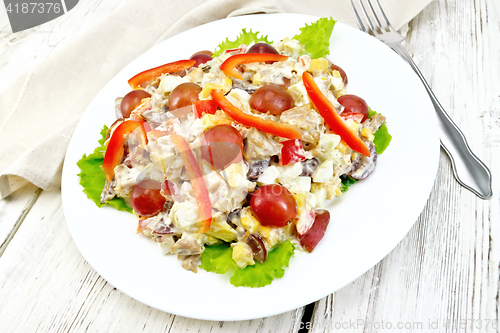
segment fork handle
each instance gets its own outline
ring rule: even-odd
[[[449,157],[453,168],[453,172],[456,179],[460,184],[477,195],[480,199],[488,199],[492,197],[491,177],[491,173],[487,166],[472,152],[463,133],[452,120],[441,105],[420,71],[405,48],[398,44],[390,47],[405,60],[406,60],[421,80],[435,108],[437,114],[441,145]]]

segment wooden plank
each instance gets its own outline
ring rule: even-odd
[[[0,320],[2,331],[9,332],[177,332],[297,332],[304,308],[267,318],[237,322],[220,322],[196,320],[172,315],[155,309],[140,303],[118,291],[98,275],[83,258],[73,242],[66,225],[62,210],[60,190],[42,192],[0,259]]]
[[[31,184],[29,184],[14,193],[9,197],[0,201],[0,256],[1,256],[19,227],[22,223],[25,217],[37,199],[41,189]]]
[[[500,210],[498,196],[499,180],[493,177],[494,198],[488,201],[481,200],[457,184],[452,175],[450,161],[442,151],[439,170],[434,189],[422,214],[407,236],[386,258],[355,281],[332,295],[318,302],[311,322],[312,332],[337,331],[342,327],[347,332],[388,331],[399,323],[410,331],[497,332],[498,328],[491,320],[498,319],[500,247],[498,240],[500,233]],[[411,22],[407,37],[407,47],[450,115],[463,130],[473,151],[489,166],[493,173],[500,168],[498,153],[500,146],[500,84],[498,56],[500,52],[500,7],[492,0],[478,0],[466,3],[449,0],[436,0]],[[447,322],[456,326],[444,327]]]

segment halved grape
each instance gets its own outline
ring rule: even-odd
[[[169,110],[171,111],[180,108],[184,107],[189,106],[194,102],[199,100],[199,96],[198,96],[202,89],[198,84],[190,82],[186,82],[179,85],[171,92],[169,99]]]
[[[213,59],[211,55],[206,52],[208,52],[212,53],[209,51],[202,51],[194,54],[190,57],[190,60],[194,60],[197,62],[192,66],[195,67],[200,67],[198,66],[212,60]]]
[[[340,74],[344,84],[344,86],[348,84],[348,79],[346,74],[344,70],[340,67],[334,64],[331,64],[330,68],[332,69],[330,70],[335,70],[339,71]]]
[[[354,95],[348,94],[342,96],[338,98],[338,102],[345,107],[343,113],[359,113],[363,115],[362,123],[368,118],[368,113],[369,109],[367,103],[361,97]]]
[[[263,42],[259,42],[250,47],[247,51],[247,53],[260,53],[275,54],[279,54],[277,50],[272,46],[268,44]]]
[[[136,89],[131,91],[124,96],[121,102],[120,108],[123,118],[127,118],[130,117],[131,112],[141,103],[142,99],[147,98],[152,96],[149,93],[145,91],[140,89]]]
[[[285,227],[297,214],[297,204],[294,198],[288,189],[278,184],[270,184],[259,187],[252,195],[250,203],[251,208],[254,214],[262,225],[274,227]]]
[[[132,207],[136,213],[142,216],[147,217],[155,216],[163,210],[167,199],[160,194],[162,184],[154,180],[148,179],[142,181],[138,184],[134,186],[131,196],[131,203]]]
[[[264,113],[269,112],[274,115],[280,115],[284,111],[292,108],[295,106],[293,98],[283,86],[274,84],[270,84],[262,87],[256,90],[249,99],[249,103],[252,108],[260,112]]]
[[[267,259],[267,250],[265,246],[265,244],[261,236],[257,234],[249,234],[245,241],[249,246],[252,250],[253,258],[261,263],[265,262]]]
[[[303,234],[298,236],[301,245],[307,252],[312,252],[317,245],[323,237],[330,221],[330,214],[328,210],[320,209],[314,210],[315,217],[314,221],[310,228]]]
[[[237,163],[242,160],[243,148],[243,140],[241,134],[233,126],[226,124],[215,126],[207,130],[203,135],[201,150],[203,158],[213,166],[215,170],[221,170],[226,168],[233,163]]]

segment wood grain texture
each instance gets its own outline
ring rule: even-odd
[[[29,184],[18,191],[11,196],[4,200],[0,200],[0,256],[1,256],[19,227],[37,199],[41,191],[35,185]]]
[[[272,317],[240,322],[216,322],[195,320],[169,314],[144,305],[123,294],[105,281],[87,264],[72,241],[65,224],[60,198],[60,191],[43,192],[39,199],[40,191],[33,186],[28,186],[0,203],[0,254],[4,254],[0,261],[0,332],[189,332],[297,332],[303,312],[303,308]],[[126,1],[108,1],[82,2],[67,14],[55,20],[20,33],[11,34],[6,15],[0,15],[0,77],[5,78],[0,84],[0,89],[19,72],[37,64],[85,29],[106,18],[113,10],[130,2]],[[10,63],[9,59],[19,59]]]
[[[472,149],[491,168],[493,175],[493,199],[482,201],[458,185],[452,175],[449,159],[443,152],[434,188],[423,212],[409,233],[391,253],[373,268],[339,291],[317,302],[310,323],[300,323],[304,307],[278,316],[242,322],[215,322],[194,320],[168,314],[142,304],[125,295],[106,282],[85,262],[69,235],[62,211],[59,191],[40,192],[28,186],[7,200],[0,201],[0,262],[0,332],[285,332],[297,332],[301,327],[313,332],[384,332],[388,331],[437,332],[497,332],[490,321],[486,329],[487,319],[499,319],[500,211],[500,188],[497,173],[500,167],[500,4],[497,0],[436,0],[409,24],[406,45],[442,104],[466,136]],[[9,29],[4,17],[0,16],[0,77],[7,78],[26,67],[32,66],[69,40],[79,31],[106,17],[115,7],[128,2],[108,1],[82,2],[72,11],[59,19],[17,35],[6,33]],[[466,319],[465,327],[445,328],[446,321],[458,323]],[[7,62],[13,58],[22,60],[15,63]],[[401,330],[395,329],[398,324],[404,325]]]
[[[499,182],[495,172],[499,170],[500,96],[500,7],[497,1],[460,1],[436,0],[409,24],[406,45],[446,110],[465,134],[472,149],[491,168],[493,175],[493,199],[482,201],[454,181],[448,156],[443,151],[434,189],[422,214],[409,233],[393,251],[377,265],[349,285],[317,303],[312,322],[312,332],[338,331],[343,326],[345,332],[385,332],[399,324],[412,331],[429,331],[433,328],[440,332],[498,332],[497,328],[488,320],[499,319],[498,300],[499,296],[500,228]],[[447,322],[458,326],[448,328],[443,325]]]
[[[136,301],[117,290],[98,275],[87,263],[81,255],[73,242],[63,216],[60,190],[42,192],[7,248],[0,260],[0,326],[2,332],[155,332],[297,332],[303,309],[301,308],[276,316],[254,320],[235,322],[222,322],[195,320],[169,314],[155,309]],[[235,302],[245,300],[227,300]]]

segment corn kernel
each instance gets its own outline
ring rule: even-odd
[[[261,226],[258,232],[264,239],[269,249],[273,248],[280,240],[280,235],[284,233],[283,232],[280,228],[273,228],[265,226]]]
[[[232,87],[232,81],[231,79],[226,77],[226,79],[225,77],[223,81],[223,85],[225,89],[225,90],[229,91]]]
[[[207,129],[213,127],[217,125],[226,124],[231,124],[232,122],[231,120],[221,117],[217,115],[207,114],[205,114],[201,119],[202,124],[205,129]]]
[[[222,90],[223,88],[223,86],[219,84],[207,83],[204,87],[200,94],[201,95],[201,99],[205,99],[209,97],[211,95],[211,91],[214,90],[218,89]]]
[[[243,209],[241,212],[241,223],[245,229],[249,231],[251,233],[255,232],[260,226],[260,222],[253,216],[252,212],[248,209]]]
[[[360,133],[362,137],[368,140],[373,142],[374,138],[374,135],[372,134],[372,130],[368,128],[363,128]]]
[[[325,58],[319,58],[317,59],[312,59],[310,62],[308,70],[312,72],[317,71],[324,71],[329,67],[329,63],[328,62]]]

